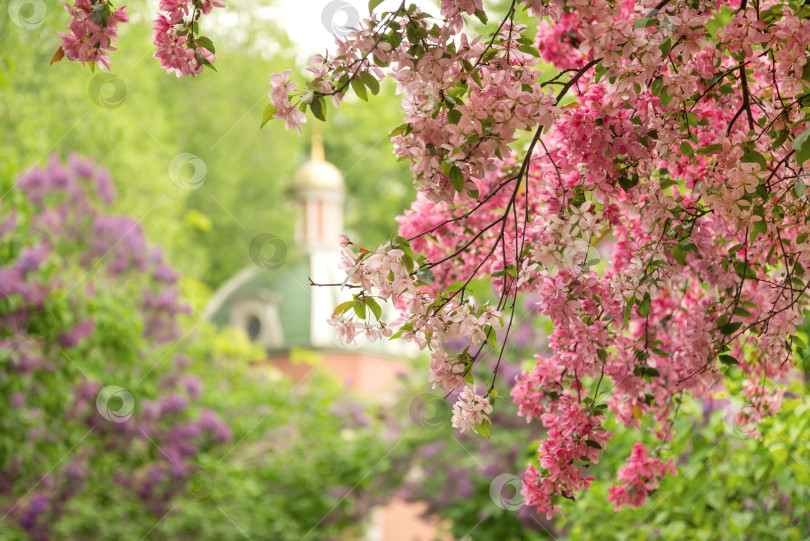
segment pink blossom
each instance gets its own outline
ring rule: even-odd
[[[492,405],[486,397],[477,395],[473,389],[467,386],[460,394],[457,401],[453,407],[452,426],[459,429],[461,432],[465,432],[476,426],[489,421],[489,415],[493,409]]]
[[[125,23],[129,21],[124,6],[106,15],[112,4],[105,0],[76,0],[72,6],[66,2],[62,2],[68,12],[73,18],[67,27],[70,33],[59,33],[62,43],[60,47],[66,58],[73,61],[92,62],[104,69],[110,70],[110,62],[109,51],[117,50],[111,44],[119,39],[117,32],[119,23]]]
[[[619,511],[624,503],[633,508],[644,504],[649,493],[658,488],[659,482],[669,471],[673,476],[677,474],[671,459],[665,463],[658,459],[651,459],[645,446],[639,441],[633,446],[631,455],[625,465],[619,469],[617,479],[623,485],[613,485],[609,490],[608,501],[615,501],[615,509]]]

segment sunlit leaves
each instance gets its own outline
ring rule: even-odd
[[[264,125],[268,122],[278,113],[278,109],[272,104],[268,104],[265,108],[263,114],[262,121],[260,127],[264,127]]]
[[[357,96],[364,101],[368,101],[368,97],[365,85],[361,79],[355,77],[351,81],[351,86]]]
[[[314,116],[322,121],[326,121],[326,108],[325,103],[323,97],[318,98],[314,99],[310,106]]]
[[[792,147],[795,151],[796,160],[801,164],[810,159],[810,129],[808,129],[795,138],[791,143]]]

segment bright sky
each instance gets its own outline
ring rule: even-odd
[[[301,54],[307,58],[312,54],[323,51],[328,48],[334,51],[334,34],[342,35],[346,28],[354,26],[363,18],[368,16],[368,0],[297,0],[278,0],[279,14],[291,40],[300,48]],[[374,10],[378,12],[395,9],[401,0],[385,0]],[[437,14],[436,4],[422,0],[413,1],[431,14]]]

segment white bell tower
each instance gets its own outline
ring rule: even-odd
[[[321,135],[316,133],[312,136],[311,159],[307,162],[295,173],[292,188],[292,195],[299,213],[300,220],[296,228],[296,240],[308,253],[321,248],[335,248],[338,244],[338,235],[343,232],[343,204],[346,190],[341,172],[332,164],[325,160],[325,155]]]
[[[309,259],[310,277],[314,283],[328,284],[341,283],[345,277],[339,269],[340,254],[339,235],[344,232],[343,207],[346,190],[342,174],[334,165],[326,161],[322,138],[317,132],[312,135],[311,159],[295,173],[291,193],[299,217],[295,231],[295,239],[300,249]],[[311,287],[310,331],[311,345],[319,347],[326,347],[335,345],[335,328],[324,324],[340,301],[351,297],[344,291],[339,297],[339,287]]]

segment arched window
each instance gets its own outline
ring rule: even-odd
[[[261,331],[261,322],[259,318],[254,315],[250,315],[248,319],[246,327],[246,331],[248,336],[251,341],[257,341],[260,335]]]

